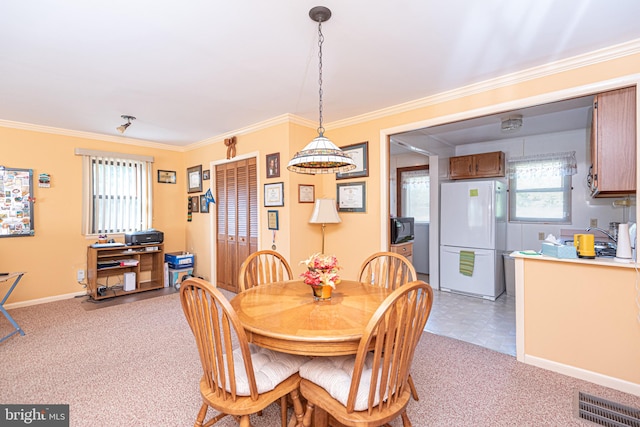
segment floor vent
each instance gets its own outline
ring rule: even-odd
[[[579,391],[577,406],[578,417],[607,427],[623,427],[627,426],[636,427],[640,427],[640,410],[636,409],[610,401],[583,393]]]

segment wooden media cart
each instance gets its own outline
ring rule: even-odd
[[[87,289],[91,298],[98,300],[151,290],[164,288],[164,259],[163,244],[148,244],[144,245],[101,247],[89,246],[87,252]],[[125,280],[125,273],[135,273],[135,287],[131,290],[125,291],[123,287]]]

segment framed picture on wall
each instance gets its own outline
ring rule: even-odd
[[[284,185],[283,181],[278,183],[268,184],[264,184],[264,207],[275,206],[284,206]]]
[[[266,155],[266,164],[267,178],[271,178],[280,177],[280,153],[275,153]]]
[[[157,170],[157,179],[158,183],[163,183],[176,184],[176,171],[161,170]]]
[[[200,196],[192,196],[191,200],[192,212],[199,212],[200,200]]]
[[[279,230],[278,212],[277,210],[268,210],[268,229],[271,230]]]
[[[200,195],[200,212],[203,213],[209,213],[209,204],[205,195]]]
[[[315,189],[314,185],[299,184],[299,188],[298,199],[299,203],[314,203],[315,199],[314,193]]]
[[[341,150],[352,158],[356,164],[356,168],[346,173],[336,173],[336,179],[343,179],[361,177],[369,177],[368,168],[368,142],[363,142],[342,147]]]
[[[187,169],[187,173],[188,193],[201,192],[202,190],[202,165],[191,167]]]
[[[362,182],[357,182],[341,184],[337,184],[337,196],[338,212],[366,212],[366,184],[363,180]]]

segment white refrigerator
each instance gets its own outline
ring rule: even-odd
[[[440,274],[440,289],[480,297],[494,301],[505,291],[502,254],[506,248],[506,227],[507,221],[506,184],[497,180],[467,180],[441,183]]]

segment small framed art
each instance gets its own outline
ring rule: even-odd
[[[202,174],[202,179],[205,180],[209,180],[210,178],[210,170],[204,170]]]
[[[314,191],[315,189],[314,185],[299,184],[298,199],[299,203],[314,203],[315,197]]]
[[[346,173],[336,173],[336,179],[343,179],[361,177],[369,177],[368,168],[368,142],[363,142],[342,147],[341,150],[352,158],[356,164],[356,168]]]
[[[191,199],[192,212],[199,212],[200,200],[200,196],[192,196]]]
[[[275,206],[284,206],[284,185],[283,181],[278,183],[268,184],[264,184],[264,207]]]
[[[209,203],[208,203],[205,195],[200,195],[200,212],[203,213],[209,213]]]
[[[276,210],[269,210],[267,211],[268,215],[268,229],[271,230],[279,230],[278,211]]]
[[[366,185],[364,181],[360,182],[356,182],[341,184],[337,184],[337,196],[338,212],[366,212]]]
[[[161,170],[157,170],[157,179],[158,183],[161,183],[176,184],[176,171]]]
[[[266,155],[266,162],[267,178],[273,178],[280,177],[280,153],[275,153]]]
[[[188,193],[201,192],[202,190],[202,165],[187,168],[187,173]]]

